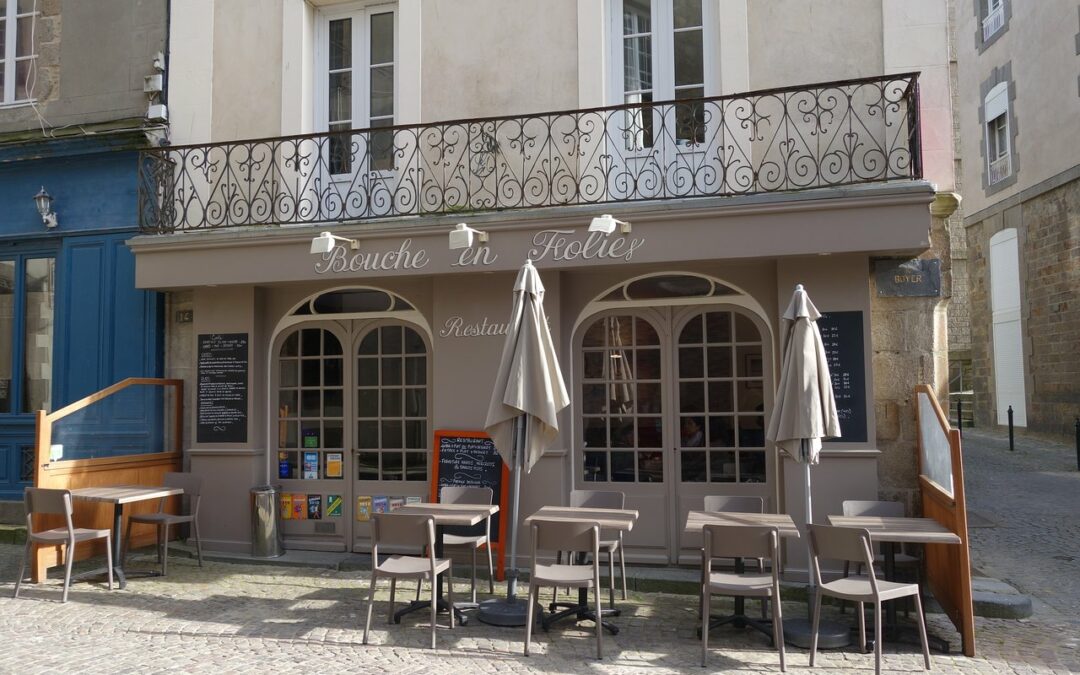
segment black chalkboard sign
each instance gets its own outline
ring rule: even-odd
[[[861,311],[825,312],[816,323],[821,333],[831,375],[842,436],[832,442],[863,443],[867,441],[866,385],[864,351],[863,315]]]
[[[483,432],[469,431],[436,430],[435,434],[431,496],[432,503],[438,501],[439,490],[445,486],[490,487],[493,492],[493,503],[500,505],[500,511],[492,517],[491,530],[494,550],[498,552],[500,579],[503,562],[502,550],[505,539],[505,525],[502,516],[509,508],[507,497],[509,484],[508,471],[492,440]]]
[[[247,441],[248,380],[248,335],[244,333],[228,334],[204,334],[198,336],[197,393],[197,442],[220,443],[243,443]]]

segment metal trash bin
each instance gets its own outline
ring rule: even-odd
[[[283,541],[279,521],[280,486],[263,485],[251,489],[252,551],[252,557],[270,558],[283,555],[284,551]]]

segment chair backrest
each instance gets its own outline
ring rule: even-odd
[[[399,548],[419,548],[427,546],[429,551],[433,551],[435,542],[435,530],[433,517],[429,515],[420,515],[397,513],[374,513],[373,518],[373,548],[383,545]]]
[[[847,528],[809,524],[810,544],[813,560],[813,566],[816,583],[820,586],[822,583],[820,569],[820,559],[855,562],[863,564],[871,581],[876,587],[870,536],[867,530],[859,528]]]
[[[756,496],[738,496],[710,495],[704,497],[704,510],[716,512],[751,513],[764,513],[764,498]]]
[[[198,511],[201,498],[201,491],[203,480],[201,476],[189,473],[181,472],[166,472],[163,477],[163,485],[166,487],[172,487],[184,489],[184,496],[188,497],[189,501],[189,513],[194,516],[198,516]]]
[[[707,525],[703,528],[706,556],[707,560],[718,557],[761,558],[775,559],[779,535],[777,528],[766,526],[745,526]]]
[[[24,493],[24,501],[27,523],[27,532],[31,533],[35,532],[32,522],[32,515],[38,514],[63,515],[66,520],[66,526],[69,532],[73,531],[72,515],[73,511],[71,494],[69,490],[44,488],[26,487]]]
[[[490,505],[493,498],[493,490],[489,487],[471,487],[447,486],[440,489],[440,502],[445,503],[463,504]]]
[[[846,500],[842,502],[843,515],[848,517],[861,516],[892,517],[905,517],[905,509],[903,503],[894,501],[878,501]]]
[[[623,509],[625,505],[625,493],[620,491],[582,490],[572,490],[570,494],[570,506],[581,508],[598,508]]]
[[[599,553],[599,524],[594,522],[575,520],[533,518],[530,522],[533,535],[533,558],[535,567],[536,552],[541,550],[556,551],[566,550]],[[598,558],[594,555],[593,561]]]

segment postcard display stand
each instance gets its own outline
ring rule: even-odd
[[[505,514],[508,514],[508,471],[489,436],[481,431],[436,430],[434,436],[430,500],[437,503],[440,488],[450,486],[473,487],[490,487],[493,492],[493,502],[499,505],[500,511],[491,518],[491,545],[496,561],[496,577],[500,582],[504,579],[506,524]]]

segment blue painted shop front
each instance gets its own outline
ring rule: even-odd
[[[134,258],[124,242],[137,233],[137,153],[130,149],[112,149],[99,141],[55,141],[0,148],[0,500],[21,500],[22,488],[32,480],[36,409],[52,411],[129,376],[158,377],[162,374],[163,303],[160,294],[135,289]],[[160,438],[161,407],[145,397],[124,402],[124,414],[100,409],[71,426],[72,439],[64,458],[125,454],[137,443],[120,437]],[[43,186],[52,195],[59,226],[50,230],[43,223],[32,198]],[[96,439],[82,448],[75,437]]]

